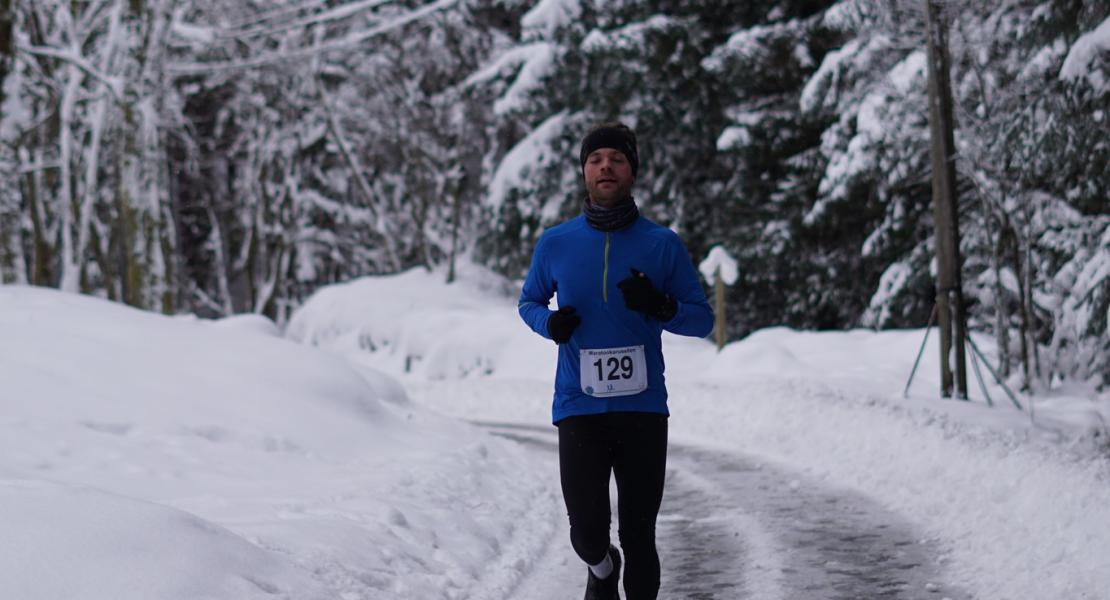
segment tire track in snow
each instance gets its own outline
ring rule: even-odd
[[[698,600],[732,600],[743,597],[758,600],[833,600],[864,599],[935,600],[968,598],[967,594],[944,584],[935,546],[919,541],[908,521],[862,496],[747,457],[671,443],[668,462],[668,482],[656,530],[664,573],[659,597]],[[570,549],[565,521],[554,529],[553,539],[512,596],[520,600],[563,600],[579,596],[585,580],[584,569]],[[496,435],[513,440],[546,456],[549,466],[555,462],[557,447],[553,428],[514,424],[479,423]],[[552,480],[557,486],[557,467],[553,468]]]

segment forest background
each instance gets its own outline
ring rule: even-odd
[[[740,280],[728,290],[728,338],[737,339],[771,324],[807,329],[923,327],[934,305],[934,274],[923,0],[607,0],[0,0],[0,281],[97,295],[150,310],[211,316],[259,312],[281,323],[319,286],[421,266],[452,268],[456,259],[476,261],[510,278],[522,277],[539,233],[582,209],[576,147],[588,125],[620,118],[639,133],[641,163],[635,194],[643,214],[680,232],[696,263],[719,244],[740,261]],[[995,337],[1000,370],[1033,391],[1071,380],[1110,385],[1110,6],[1099,0],[973,0],[941,3],[950,28],[963,282],[971,328]]]

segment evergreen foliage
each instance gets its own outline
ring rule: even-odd
[[[784,0],[762,3],[698,0],[447,0],[270,2],[135,0],[1,0],[0,22],[0,281],[63,287],[165,312],[265,313],[280,321],[315,288],[364,275],[448,263],[463,253],[513,278],[524,275],[534,243],[545,228],[579,213],[584,193],[576,159],[580,137],[593,122],[618,119],[637,129],[642,162],[635,193],[644,214],[681,232],[696,263],[718,243],[739,260],[741,280],[729,290],[728,334],[732,340],[771,324],[802,328],[921,327],[933,305],[932,219],[921,1]],[[1072,379],[1110,378],[1110,97],[1109,4],[1092,0],[943,1],[951,27],[964,281],[973,329],[997,336],[1001,368],[1032,388]]]

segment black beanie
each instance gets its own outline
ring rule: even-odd
[[[635,133],[625,125],[618,123],[606,123],[593,128],[583,139],[580,151],[580,168],[584,169],[587,158],[593,151],[602,148],[613,148],[624,154],[630,163],[633,176],[637,175],[638,167],[638,157]]]

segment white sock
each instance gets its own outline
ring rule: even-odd
[[[589,565],[589,568],[595,577],[599,579],[606,579],[613,573],[613,563],[609,554],[607,553],[603,561],[595,565]]]

